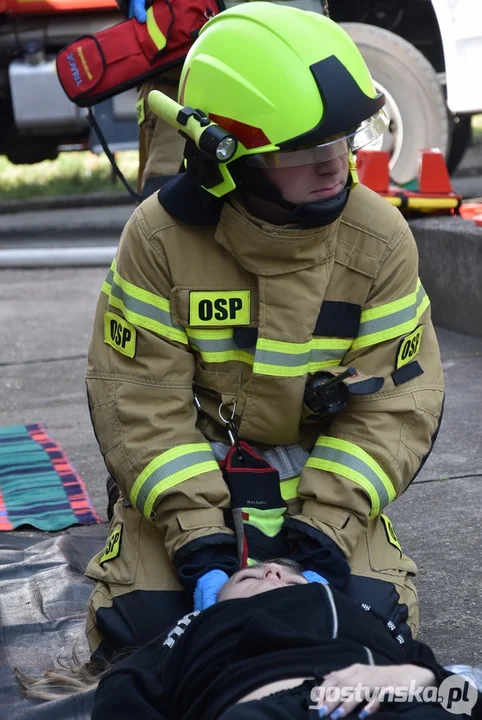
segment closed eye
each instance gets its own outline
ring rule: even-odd
[[[260,578],[258,575],[254,574],[244,574],[238,579],[238,583],[239,583],[249,578],[260,579]]]

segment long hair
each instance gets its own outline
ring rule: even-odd
[[[58,661],[59,668],[46,671],[41,678],[26,675],[18,667],[14,668],[14,675],[21,688],[23,693],[27,698],[46,701],[67,697],[77,693],[87,692],[98,685],[103,675],[112,667],[108,664],[91,661],[81,663],[77,653],[73,650],[71,659],[68,665],[62,666],[62,662]]]

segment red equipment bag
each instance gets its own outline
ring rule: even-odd
[[[82,36],[57,54],[57,71],[60,82],[69,99],[80,107],[92,106],[104,100],[134,87],[146,80],[182,63],[200,30],[207,21],[226,8],[221,0],[156,0],[147,12],[147,23],[140,23],[135,19],[128,20],[93,35]]]

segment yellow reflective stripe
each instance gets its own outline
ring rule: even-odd
[[[309,373],[313,373],[322,369],[339,365],[352,343],[352,339],[340,338],[324,338],[316,337],[305,343],[295,343],[259,338],[257,342],[253,372],[257,374],[286,377],[298,377]]]
[[[133,324],[151,331],[159,335],[180,343],[188,344],[187,337],[184,332],[171,327],[128,309],[122,301],[112,296],[108,299],[110,305],[122,311],[125,318]]]
[[[103,284],[101,290],[101,291],[109,296],[112,285],[114,274],[116,267],[116,258],[114,258],[111,264],[109,271]]]
[[[257,344],[257,349],[289,354],[298,355],[303,354],[313,349],[341,350],[345,350],[351,346],[351,339],[339,338],[324,338],[316,337],[304,343],[295,343],[259,338]]]
[[[152,7],[147,10],[147,16],[146,25],[148,33],[154,43],[159,50],[163,49],[167,45],[167,40],[157,24],[154,14],[154,9]]]
[[[310,457],[306,462],[306,466],[336,473],[360,485],[368,493],[371,503],[371,518],[379,515],[381,510],[396,497],[396,491],[389,477],[378,463],[364,450],[356,444],[337,438],[326,436],[320,436]]]
[[[166,299],[132,284],[120,276],[116,270],[115,260],[102,287],[102,292],[108,295],[110,305],[120,310],[126,319],[133,324],[151,331],[161,336],[188,345],[188,339],[184,329],[172,323],[170,312],[170,302]]]
[[[282,499],[286,501],[294,499],[298,497],[298,492],[297,492],[300,479],[300,476],[285,480],[280,482],[280,487]]]
[[[241,349],[234,343],[233,328],[225,328],[217,330],[209,329],[203,330],[186,328],[186,332],[192,348],[198,351],[205,362],[222,362],[237,361],[252,365],[254,361],[254,348],[252,352],[247,349]]]
[[[214,457],[209,443],[192,443],[178,446],[169,450],[154,458],[140,474],[136,480],[130,494],[130,501],[139,511],[149,518],[158,499],[164,492],[190,478],[201,474],[215,470],[219,471],[219,466]]]
[[[114,283],[118,285],[126,294],[141,301],[158,308],[170,314],[170,302],[166,299],[142,288],[138,287],[121,277],[117,271],[114,271]]]
[[[224,328],[216,330],[212,329],[194,329],[187,326],[186,331],[189,338],[193,340],[206,341],[213,341],[224,340],[233,338],[233,328]]]
[[[362,312],[359,333],[352,346],[353,350],[374,345],[412,332],[418,324],[421,317],[431,303],[419,279],[417,289],[408,295],[379,307],[369,309]]]
[[[275,537],[280,531],[283,524],[283,518],[286,508],[278,508],[262,510],[250,507],[248,508],[242,508],[242,512],[248,514],[250,520],[243,520],[244,524],[253,526],[268,537]]]
[[[397,312],[413,305],[416,299],[417,294],[421,286],[421,282],[418,278],[417,283],[416,290],[404,297],[381,306],[365,310],[361,313],[361,322],[365,322],[373,319],[387,316]]]
[[[338,366],[340,364],[338,360],[332,360],[318,363],[308,363],[303,365],[291,367],[254,362],[253,371],[256,374],[283,377],[299,377],[309,373],[314,373],[326,368]]]

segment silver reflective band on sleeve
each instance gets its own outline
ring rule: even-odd
[[[354,341],[351,349],[355,350],[364,347],[368,347],[384,341],[399,337],[413,331],[418,324],[421,317],[430,304],[429,299],[419,279],[415,291],[395,301],[362,311],[358,336]]]
[[[195,443],[177,446],[154,458],[137,478],[131,491],[130,496],[131,503],[146,517],[150,518],[154,508],[162,494],[171,488],[197,475],[212,471],[219,471],[219,466],[215,459],[210,445],[206,443]]]
[[[101,290],[108,295],[110,305],[120,310],[128,321],[135,325],[152,331],[159,335],[184,344],[188,344],[187,335],[182,327],[174,324],[171,319],[169,300],[136,286],[122,278],[116,270],[115,259]]]
[[[396,496],[396,491],[389,477],[378,463],[364,450],[356,444],[337,438],[326,436],[320,436],[310,457],[305,466],[319,469],[342,476],[360,485],[366,492],[370,498],[371,508],[370,517],[376,517]]]

